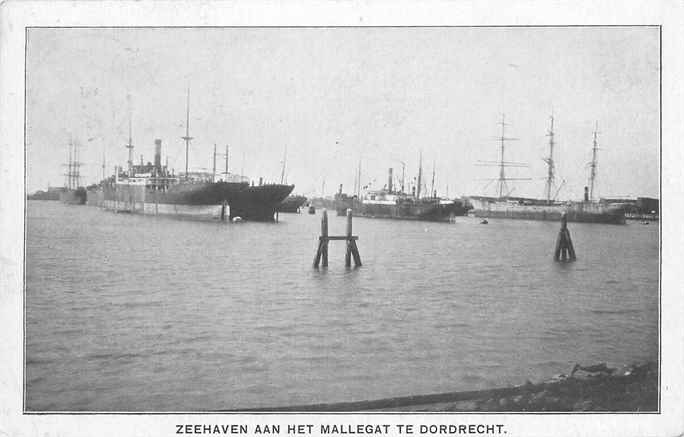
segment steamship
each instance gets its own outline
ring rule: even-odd
[[[419,165],[418,184],[408,193],[404,192],[403,182],[399,190],[394,189],[392,169],[389,169],[388,184],[381,190],[369,190],[361,195],[350,195],[343,193],[341,184],[338,192],[335,196],[335,208],[338,216],[346,215],[346,210],[350,208],[354,216],[377,218],[447,222],[452,221],[457,216],[462,216],[466,215],[471,206],[466,199],[449,199],[438,197],[434,190],[427,196],[421,197],[421,183],[422,169]]]
[[[88,191],[88,203],[118,212],[164,215],[199,218],[265,221],[273,221],[277,207],[292,191],[295,185],[263,183],[263,179],[256,185],[243,176],[228,173],[228,154],[226,149],[226,168],[221,177],[217,178],[214,164],[214,172],[189,172],[188,167],[188,149],[191,138],[189,132],[189,89],[188,92],[188,105],[184,140],[186,144],[186,173],[177,174],[166,165],[161,163],[162,142],[159,138],[155,140],[154,163],[141,161],[139,165],[134,165],[131,127],[129,121],[129,140],[126,146],[129,150],[128,168],[116,167],[114,174],[100,183],[97,189]],[[216,153],[214,149],[214,163],[216,163]]]

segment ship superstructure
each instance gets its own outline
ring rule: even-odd
[[[457,216],[466,215],[471,206],[465,199],[449,199],[438,197],[434,187],[434,168],[433,170],[431,194],[421,196],[423,182],[422,157],[422,152],[419,158],[419,165],[416,185],[411,188],[411,193],[404,192],[404,171],[399,189],[394,185],[393,168],[388,169],[388,182],[384,188],[377,190],[366,190],[352,196],[342,193],[342,185],[335,197],[335,208],[338,215],[346,215],[346,209],[351,208],[353,215],[362,217],[413,220],[440,221],[451,221]],[[361,185],[359,180],[357,187]]]
[[[262,178],[256,186],[245,176],[228,173],[228,146],[225,155],[225,170],[220,179],[216,177],[216,151],[214,147],[214,168],[212,173],[203,171],[191,171],[188,163],[191,138],[189,128],[189,114],[190,94],[188,89],[185,134],[182,138],[185,142],[186,153],[185,172],[177,174],[166,165],[162,165],[162,139],[155,139],[154,163],[141,161],[139,165],[133,163],[132,155],[133,143],[129,120],[129,141],[125,147],[129,149],[128,168],[115,167],[114,175],[102,181],[99,190],[89,192],[89,203],[120,212],[185,216],[196,218],[233,219],[273,221],[277,206],[293,191],[294,185],[278,184],[264,184]]]

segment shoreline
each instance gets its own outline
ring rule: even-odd
[[[562,374],[541,383],[530,383],[512,387],[388,398],[376,400],[349,402],[316,404],[282,407],[240,410],[233,411],[252,412],[418,412],[424,413],[433,412],[606,412],[617,413],[628,412],[655,413],[659,412],[658,365],[654,361],[645,364],[625,366],[611,369],[603,364],[585,367],[577,366],[569,376]]]

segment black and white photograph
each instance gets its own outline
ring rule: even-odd
[[[297,419],[300,414],[337,415],[309,435],[399,434],[358,419],[376,414],[424,416],[416,435],[521,435],[530,430],[506,429],[498,416],[580,419],[620,417],[655,421],[668,412],[663,374],[663,347],[681,338],[677,325],[666,335],[663,325],[663,220],[679,219],[660,210],[681,200],[665,196],[663,145],[663,26],[658,22],[444,24],[312,23],[270,25],[110,24],[37,23],[22,27],[23,118],[15,128],[23,134],[17,173],[23,229],[17,313],[16,400],[24,419],[81,415],[171,415],[162,435],[181,433],[260,434],[264,428],[219,428],[248,414]],[[182,420],[181,414],[230,414],[218,420]],[[266,425],[266,433],[287,435],[286,425]]]

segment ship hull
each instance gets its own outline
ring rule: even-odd
[[[245,183],[216,182],[216,183],[179,184],[166,190],[158,190],[142,185],[119,183],[108,185],[99,190],[89,192],[88,204],[119,212],[126,212],[153,215],[166,215],[193,218],[217,219],[234,218],[257,221],[273,221],[277,205],[294,189],[293,185],[271,185],[251,186]]]
[[[474,208],[473,213],[476,217],[487,218],[495,218],[550,221],[559,221],[564,212],[569,222],[576,222],[610,224],[626,224],[624,209],[617,207],[612,207],[590,202],[578,202],[566,204],[559,204],[545,205],[541,204],[533,205],[520,204],[515,202],[495,201],[484,199],[471,198]]]
[[[289,196],[277,206],[277,212],[294,213],[301,213],[301,207],[307,202],[307,198],[303,196]]]
[[[372,218],[447,222],[453,221],[456,216],[462,216],[467,214],[468,209],[464,204],[453,202],[444,203],[438,200],[434,201],[405,202],[398,204],[387,204],[367,203],[361,202],[356,199],[338,199],[335,203],[335,208],[338,216],[346,215],[346,210],[350,208],[353,216]]]
[[[87,196],[86,189],[80,188],[75,190],[64,190],[59,193],[59,200],[64,203],[69,204],[78,205],[82,205],[86,203]]]

